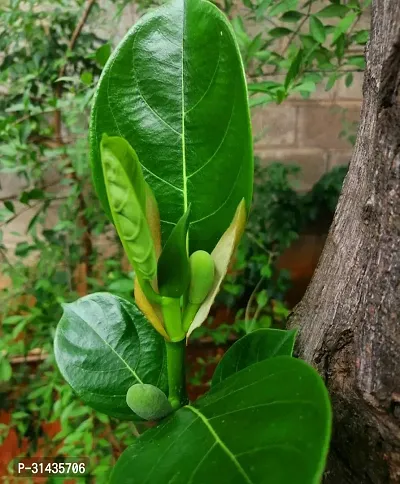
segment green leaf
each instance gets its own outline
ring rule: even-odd
[[[337,24],[333,34],[332,43],[335,43],[339,38],[342,34],[346,33],[355,20],[357,16],[357,13],[351,13],[347,15]]]
[[[131,279],[125,278],[121,278],[111,282],[108,287],[108,290],[113,292],[126,293],[132,293],[133,289],[133,282]]]
[[[289,68],[285,78],[284,85],[286,89],[288,88],[290,84],[297,76],[299,74],[303,59],[303,50],[299,49],[298,53],[297,53],[292,62]]]
[[[365,69],[365,57],[362,55],[358,55],[354,56],[350,56],[346,59],[347,63],[347,64],[355,66],[361,69]]]
[[[296,8],[298,4],[298,0],[282,0],[278,2],[274,2],[277,3],[272,7],[268,13],[268,16],[271,17],[281,14],[287,11],[292,10]]]
[[[258,329],[239,339],[225,354],[215,370],[212,380],[212,385],[215,385],[235,373],[249,366],[265,359],[280,356],[292,356],[297,330]]]
[[[5,200],[7,201],[4,201],[4,205],[7,209],[8,210],[13,213],[15,213],[15,208],[13,202],[9,200]]]
[[[73,303],[64,305],[64,313],[56,329],[54,348],[56,360],[62,375],[84,402],[96,410],[117,418],[130,419],[136,417],[126,403],[126,393],[133,384],[144,383],[156,386],[166,393],[167,387],[165,361],[165,347],[163,338],[158,334],[135,306],[122,298],[106,293],[96,293],[84,297]]]
[[[346,87],[350,87],[352,85],[353,81],[353,72],[352,74],[351,72],[347,74],[345,78],[345,85]]]
[[[24,204],[28,204],[31,200],[40,200],[45,198],[45,194],[43,190],[36,188],[33,189],[27,192],[23,191],[21,195],[19,201]]]
[[[31,245],[27,242],[19,242],[16,246],[15,251],[15,255],[19,257],[23,257],[27,256],[30,252],[36,249],[36,247],[35,245]]]
[[[283,14],[280,19],[283,22],[289,22],[287,23],[294,22],[298,22],[304,15],[304,13],[293,10],[292,10]]]
[[[107,43],[98,48],[95,54],[95,58],[98,64],[102,67],[104,67],[107,61],[111,54],[111,44]]]
[[[233,30],[223,13],[211,2],[200,0],[175,0],[147,13],[128,33],[107,62],[96,92],[92,111],[90,132],[92,169],[97,193],[106,212],[110,215],[99,151],[100,138],[103,133],[122,136],[135,148],[143,168],[144,175],[157,200],[160,211],[163,246],[178,221],[192,202],[192,218],[189,234],[189,253],[198,250],[211,251],[227,228],[240,201],[245,198],[248,211],[252,195],[253,171],[252,140],[245,77],[239,51]]]
[[[334,85],[336,81],[340,78],[340,74],[335,72],[329,76],[325,89],[327,91],[329,91]]]
[[[273,38],[279,38],[293,33],[293,31],[287,28],[283,27],[277,27],[270,30],[269,29],[268,35]]]
[[[80,77],[81,82],[84,84],[89,86],[92,82],[93,78],[93,74],[92,73],[88,71],[83,71]]]
[[[6,382],[10,380],[12,376],[12,369],[11,365],[6,356],[2,355],[0,357],[0,382]],[[15,419],[15,412],[14,414],[13,413]]]
[[[187,236],[189,224],[191,207],[189,206],[187,210],[175,226],[168,239],[158,261],[157,272],[157,277],[160,294],[174,298],[179,298],[186,290],[189,284],[190,276],[190,271],[189,260],[187,250]]]
[[[249,83],[248,88],[249,92],[273,92],[277,89],[282,87],[282,84],[275,81],[263,81],[265,82],[253,83]]]
[[[325,41],[326,37],[325,27],[324,26],[322,22],[315,16],[311,16],[309,21],[310,31],[311,34],[315,40],[321,44]]]
[[[314,369],[302,361],[289,357],[282,356],[265,360],[236,373],[211,389],[209,393],[193,405],[185,406],[154,428],[147,431],[131,446],[120,457],[111,476],[111,484],[173,483],[178,484],[231,484],[236,483],[259,484],[316,484],[321,480],[328,450],[331,427],[331,410],[327,391],[320,377]]]
[[[346,5],[338,4],[334,4],[326,7],[319,11],[316,15],[319,17],[325,18],[338,17],[342,17],[346,15],[349,11],[349,9]]]
[[[369,31],[367,30],[359,30],[354,36],[354,40],[357,44],[364,45],[368,42],[369,36]]]
[[[274,0],[261,0],[256,10],[256,17],[257,19],[262,18],[262,17],[273,1]]]
[[[315,92],[316,88],[316,83],[310,80],[307,80],[297,85],[290,90],[293,92],[305,92],[310,93]]]

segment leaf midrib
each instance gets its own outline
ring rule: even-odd
[[[186,167],[186,156],[185,133],[185,110],[184,87],[184,48],[185,26],[186,21],[185,16],[185,0],[181,0],[183,1],[183,8],[182,41],[182,45],[181,68],[181,93],[182,125],[182,131],[181,135],[182,145],[182,155],[183,185],[184,207],[184,213],[186,213],[188,206],[187,182]]]
[[[191,405],[188,405],[184,407],[190,410],[202,421],[213,437],[217,443],[233,463],[239,472],[243,477],[247,484],[254,484],[241,465],[238,461],[235,456],[221,439],[208,420],[201,412]]]

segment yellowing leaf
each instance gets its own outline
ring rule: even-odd
[[[214,301],[220,289],[221,284],[227,272],[235,250],[243,234],[246,220],[246,214],[245,203],[244,199],[239,204],[232,222],[219,241],[211,254],[215,264],[215,273],[213,287],[205,300],[200,307],[192,323],[189,328],[187,335],[187,340],[196,327],[200,327],[207,317]]]
[[[145,296],[140,286],[138,279],[135,277],[134,286],[134,291],[135,301],[137,305],[152,325],[165,339],[169,340],[169,338],[164,327],[161,309],[152,305]],[[148,184],[146,182],[146,217],[155,248],[157,260],[161,252],[161,237],[159,212],[157,202]],[[156,284],[153,284],[153,288],[157,290]]]
[[[146,317],[147,319],[153,326],[166,340],[171,340],[167,334],[162,321],[161,311],[156,308],[152,306],[144,294],[141,288],[137,278],[135,278],[134,285],[134,291],[135,301],[137,305]]]

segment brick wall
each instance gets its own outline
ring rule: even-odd
[[[342,131],[354,132],[359,119],[362,95],[362,73],[355,73],[353,85],[349,88],[345,87],[344,82],[340,82],[330,91],[326,92],[323,86],[319,87],[310,100],[304,100],[299,97],[295,96],[278,106],[272,105],[253,109],[253,131],[256,139],[255,152],[265,164],[274,160],[286,163],[296,163],[301,166],[302,172],[299,189],[304,190],[308,189],[328,170],[334,166],[348,163],[351,156],[352,146],[346,137],[339,136]]]

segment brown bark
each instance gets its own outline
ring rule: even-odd
[[[396,0],[376,0],[373,5],[371,39],[367,49],[367,63],[363,90],[364,98],[357,141],[334,220],[315,275],[303,299],[290,318],[290,326],[300,328],[297,351],[299,355],[316,366],[324,378],[331,396],[334,410],[333,437],[325,482],[343,484],[400,483],[400,101],[399,96],[400,74],[400,2]]]

